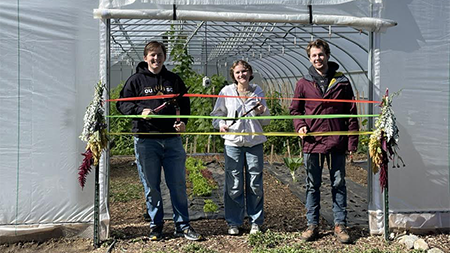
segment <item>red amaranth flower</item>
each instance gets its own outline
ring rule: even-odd
[[[83,190],[84,187],[86,182],[86,178],[87,176],[90,172],[92,168],[91,166],[92,166],[94,160],[92,151],[89,149],[87,149],[84,153],[80,154],[84,156],[84,158],[82,164],[80,165],[78,175],[79,175],[78,180]]]

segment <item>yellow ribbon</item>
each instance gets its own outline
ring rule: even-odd
[[[312,132],[304,134],[297,133],[281,132],[260,132],[248,133],[244,132],[240,133],[236,132],[181,132],[183,133],[175,132],[160,132],[140,133],[124,132],[120,132],[109,133],[109,135],[240,135],[249,136],[254,135],[277,136],[320,136],[343,135],[369,135],[373,133],[373,131],[331,131],[327,132]]]

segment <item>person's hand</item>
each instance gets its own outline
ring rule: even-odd
[[[177,132],[184,132],[186,130],[186,126],[184,122],[183,121],[179,121],[178,125],[175,121],[175,124],[173,126]]]
[[[305,126],[303,127],[301,127],[298,131],[298,133],[302,134],[306,134],[307,132],[307,127]],[[303,136],[298,136],[302,139],[305,137]]]
[[[228,132],[228,128],[229,129],[227,125],[222,125],[220,128],[220,132]]]
[[[255,111],[256,115],[260,115],[264,113],[266,111],[266,107],[262,104],[260,104],[256,109],[255,107]]]
[[[152,114],[152,110],[147,108],[143,110],[141,114],[142,115],[144,116]],[[150,117],[144,117],[144,119],[149,120],[152,118]]]

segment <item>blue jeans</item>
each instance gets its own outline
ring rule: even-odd
[[[186,190],[186,181],[185,168],[186,154],[182,145],[181,137],[176,136],[164,139],[151,139],[134,137],[135,152],[138,172],[143,183],[145,194],[148,213],[151,218],[150,227],[162,226],[164,222],[163,220],[164,214],[160,187],[161,179],[161,167],[164,169],[165,179],[170,195],[173,211],[173,218],[175,226],[178,231],[188,228],[189,224],[188,204]]]
[[[225,218],[228,224],[238,226],[243,224],[245,213],[245,206],[251,223],[261,225],[264,219],[263,202],[263,145],[259,144],[252,147],[235,147],[225,145],[224,154],[225,152],[225,187],[224,192]],[[245,175],[245,196],[244,193],[244,173]]]
[[[306,207],[307,211],[306,216],[308,225],[318,225],[319,221],[320,201],[320,188],[322,180],[322,171],[325,158],[329,167],[330,178],[331,182],[332,194],[334,221],[335,225],[340,224],[346,225],[347,217],[347,213],[346,209],[347,203],[347,195],[345,179],[345,163],[346,159],[345,154],[335,153],[328,154],[308,153],[304,153],[304,158],[307,177],[306,178]]]

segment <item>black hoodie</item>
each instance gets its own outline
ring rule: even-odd
[[[168,94],[175,94],[186,93],[187,89],[181,78],[176,74],[167,70],[164,65],[159,74],[154,74],[148,70],[148,66],[146,62],[140,62],[136,68],[136,73],[129,77],[120,93],[120,98],[138,97],[159,95]],[[176,120],[175,118],[162,119],[160,118],[133,118],[133,125],[132,132],[137,133],[160,132],[176,132],[173,126]],[[154,109],[164,103],[165,99],[145,99],[143,100],[119,101],[116,105],[119,112],[125,115],[141,115],[144,109]],[[180,109],[180,115],[190,115],[190,101],[188,97],[183,97],[176,100]],[[160,115],[176,115],[175,105],[171,103],[158,113]],[[139,135],[138,133],[137,137],[142,138],[164,138],[173,137],[173,135]],[[181,119],[187,125],[187,119],[181,118]]]

